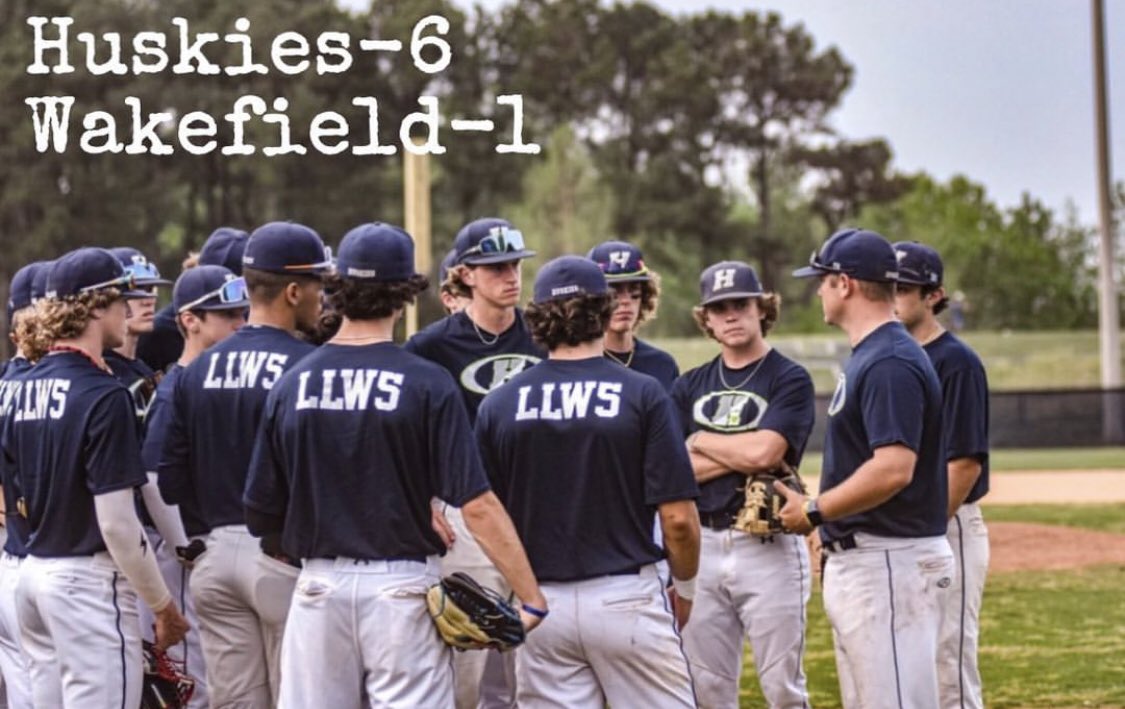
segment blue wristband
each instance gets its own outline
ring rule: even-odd
[[[521,605],[522,610],[531,615],[540,619],[545,619],[550,611],[540,609],[525,603]]]

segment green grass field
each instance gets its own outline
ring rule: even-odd
[[[1125,587],[1125,567],[1105,566],[1079,571],[1006,573],[991,576],[985,591],[980,658],[986,705],[993,708],[1086,707],[1125,707],[1125,605],[1121,601],[1121,589]],[[1039,505],[990,507],[985,514],[990,521],[1022,521],[1082,527],[1125,534],[1125,504],[1077,506],[1053,506]],[[813,706],[823,709],[840,707],[831,635],[819,592],[815,592],[809,604],[808,648],[805,665]],[[744,668],[740,705],[744,707],[764,707],[749,655]]]
[[[1043,471],[1109,469],[1125,469],[1125,447],[1097,447],[1093,448],[999,449],[991,452],[990,466],[992,471],[998,472],[1011,471]],[[822,455],[818,452],[807,452],[801,464],[801,472],[808,474],[818,474],[821,469]]]
[[[964,332],[963,337],[980,355],[988,371],[990,386],[995,390],[1095,387],[1100,385],[1099,351],[1097,333],[1092,331],[996,332]],[[849,347],[843,335],[835,331],[827,331],[823,334],[770,336],[770,342],[784,353],[795,358],[809,368],[819,392],[830,392],[836,383],[830,363],[848,355]],[[702,337],[689,338],[653,338],[652,343],[669,351],[685,371],[711,359],[718,351],[718,344]]]

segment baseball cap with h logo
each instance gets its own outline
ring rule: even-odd
[[[717,302],[726,300],[759,297],[763,295],[762,286],[755,271],[750,265],[740,261],[724,261],[712,265],[703,271],[700,280],[701,305],[705,306]]]

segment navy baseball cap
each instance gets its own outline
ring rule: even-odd
[[[45,297],[52,298],[60,298],[108,288],[118,288],[123,292],[131,290],[134,286],[134,276],[126,271],[120,261],[106,249],[94,247],[83,247],[68,253],[57,260],[49,272]]]
[[[415,275],[413,238],[400,227],[380,222],[359,225],[346,233],[340,245],[337,258],[337,274],[343,278],[383,282],[408,280]]]
[[[56,262],[53,260],[41,262],[33,277],[31,287],[31,298],[33,303],[46,297],[47,289],[47,280]]]
[[[243,309],[249,307],[245,280],[225,267],[216,265],[202,265],[183,272],[174,284],[172,302],[176,313],[198,310],[220,310]]]
[[[438,277],[439,285],[445,282],[448,276],[449,269],[456,265],[456,258],[457,254],[456,249],[451,249],[444,257],[439,266]]]
[[[886,238],[872,231],[857,229],[847,229],[836,232],[828,239],[818,252],[814,251],[809,260],[809,265],[793,272],[793,276],[801,278],[835,274],[845,274],[856,279],[875,282],[894,282],[898,277],[898,266],[894,248]]]
[[[522,233],[514,228],[508,221],[497,218],[482,218],[465,225],[457,234],[454,241],[455,264],[482,265],[515,261],[535,256],[536,252],[526,248]]]
[[[172,285],[171,281],[162,278],[157,267],[153,264],[137,249],[130,247],[116,247],[109,250],[121,263],[127,272],[133,274],[135,285],[141,288],[148,289],[164,285]],[[155,296],[151,290],[138,290],[128,290],[123,294],[128,298],[150,298]]]
[[[31,306],[35,300],[33,284],[41,268],[45,266],[46,262],[39,261],[28,264],[16,271],[10,282],[9,289],[8,310],[9,320],[13,312]]]
[[[242,261],[244,267],[273,273],[288,274],[319,275],[330,271],[333,265],[330,251],[316,232],[307,226],[292,222],[271,222],[259,227],[250,235],[245,247]]]
[[[898,283],[928,286],[940,286],[943,281],[943,264],[937,251],[930,247],[915,241],[904,241],[893,244],[898,263]]]
[[[533,302],[542,303],[557,299],[564,299],[583,294],[598,295],[608,293],[608,285],[604,274],[597,264],[590,259],[574,255],[565,255],[549,261],[538,272],[534,285]]]
[[[740,261],[723,261],[710,266],[703,271],[700,277],[700,304],[704,306],[725,300],[759,297],[763,295],[763,290],[759,279],[755,271],[750,265]]]
[[[249,237],[248,232],[230,227],[219,227],[213,231],[204,244],[199,254],[198,261],[200,265],[216,265],[225,267],[237,275],[241,275],[243,254]]]
[[[623,241],[610,240],[599,244],[591,249],[587,257],[597,263],[610,283],[622,283],[651,281],[651,276],[644,262],[643,254],[639,248]]]

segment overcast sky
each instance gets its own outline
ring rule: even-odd
[[[802,22],[822,47],[834,43],[855,67],[854,84],[834,116],[833,123],[847,138],[887,137],[895,150],[895,166],[908,171],[923,169],[943,180],[959,171],[984,184],[999,205],[1014,205],[1025,190],[1059,210],[1070,198],[1088,224],[1096,220],[1095,164],[1090,3],[1078,0],[782,0],[649,0],[671,12],[691,12],[707,6],[730,11],[778,10],[788,22]],[[1107,62],[1109,73],[1111,149],[1115,179],[1125,180],[1125,21],[1125,0],[1106,0]],[[340,0],[346,6],[365,7],[369,0]],[[477,0],[490,9],[505,4],[503,0]]]

